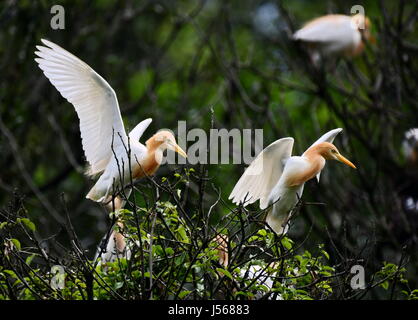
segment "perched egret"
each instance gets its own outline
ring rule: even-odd
[[[355,56],[361,53],[364,49],[364,40],[374,42],[374,39],[370,32],[371,23],[369,19],[363,15],[359,14],[352,16],[337,14],[332,14],[317,18],[309,22],[302,28],[294,33],[293,39],[298,40],[307,44],[311,53],[311,57],[314,63],[318,64],[322,57],[337,56]]]
[[[72,54],[52,42],[42,39],[44,46],[37,46],[35,53],[38,57],[35,60],[46,76],[61,94],[65,98],[74,106],[80,120],[80,128],[83,148],[87,160],[90,166],[87,175],[92,176],[101,175],[86,197],[97,202],[108,203],[112,198],[113,193],[129,184],[132,178],[136,180],[145,176],[154,174],[159,167],[165,150],[170,149],[178,152],[181,156],[186,157],[186,153],[178,146],[172,133],[168,131],[160,131],[146,141],[146,146],[138,141],[153,119],[142,120],[127,136],[122,120],[116,94],[110,85],[88,65]]]
[[[290,137],[280,139],[274,142],[264,149],[248,167],[235,186],[229,197],[233,202],[237,204],[241,203],[245,206],[259,200],[261,209],[268,209],[266,221],[271,228],[278,234],[283,234],[287,232],[288,228],[288,221],[292,211],[298,202],[302,195],[305,182],[315,177],[319,180],[320,174],[325,165],[326,160],[337,160],[353,168],[357,168],[350,161],[341,155],[337,149],[332,143],[337,134],[343,130],[339,128],[330,131],[322,136],[300,156],[291,156],[294,140]]]
[[[418,128],[413,128],[405,132],[405,137],[402,145],[404,154],[406,158],[407,162],[409,166],[414,167],[418,169]]]
[[[415,218],[418,211],[418,187],[417,189],[418,181],[418,128],[412,128],[405,132],[405,136],[402,145],[403,152],[406,160],[405,171],[405,175],[402,179],[402,183],[401,194],[403,198],[403,205],[405,209],[408,213],[412,213]]]
[[[100,176],[95,184],[88,193],[86,198],[106,204],[113,210],[121,209],[124,205],[124,199],[112,196],[125,187],[132,181],[154,174],[160,166],[164,151],[169,148],[184,157],[188,155],[177,145],[174,135],[168,131],[160,131],[147,140],[144,146],[139,140],[153,119],[146,119],[141,122],[127,135],[122,120],[116,94],[110,85],[88,65],[75,56],[59,46],[47,40],[42,39],[44,46],[37,46],[36,56],[35,60],[46,76],[61,94],[65,98],[74,106],[80,120],[80,127],[83,149],[90,168],[85,172],[89,176]],[[125,239],[121,233],[113,231],[106,246],[106,250],[101,256],[103,261],[112,261],[117,257],[125,255],[129,258],[130,250],[126,248]],[[125,194],[129,196],[130,190]],[[120,227],[124,226],[118,221]]]

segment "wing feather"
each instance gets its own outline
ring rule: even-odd
[[[151,124],[152,120],[153,119],[149,118],[142,121],[138,124],[135,127],[129,134],[129,137],[131,141],[135,141],[138,142],[141,137],[150,124]]]
[[[296,31],[293,37],[296,40],[300,40],[310,42],[327,42],[344,41],[344,39],[347,39],[347,34],[352,34],[354,30],[352,26],[352,21],[350,16],[340,15],[328,15],[318,18],[317,18],[308,23],[302,28],[300,30]]]
[[[260,200],[260,208],[263,209],[267,207],[268,197],[272,189],[279,179],[283,171],[283,160],[291,156],[294,140],[293,138],[290,137],[277,140],[264,149],[249,166],[236,184],[229,197],[235,204],[244,203],[244,206],[253,203],[258,200]]]
[[[305,155],[306,151],[313,147],[314,146],[322,142],[326,142],[333,143],[333,142],[335,138],[343,129],[341,128],[338,128],[331,130],[326,133],[323,135],[308,148],[302,155],[303,156]],[[319,172],[316,177],[318,182],[319,182],[321,172]]]
[[[109,84],[89,66],[78,58],[59,46],[47,40],[40,40],[47,46],[36,46],[37,50],[35,60],[45,75],[61,94],[66,99],[73,105],[80,120],[80,129],[83,148],[86,158],[90,165],[90,174],[97,174],[104,170],[112,156],[112,140],[114,150],[120,147],[127,141],[127,137],[121,116],[116,94]]]
[[[341,128],[338,128],[331,130],[326,133],[323,135],[310,146],[302,155],[303,156],[304,156],[307,150],[320,143],[325,142],[333,143],[333,142],[335,138],[343,129]]]

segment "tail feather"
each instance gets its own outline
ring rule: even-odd
[[[267,223],[273,231],[279,235],[286,234],[288,231],[289,227],[289,223],[290,214],[283,215],[277,216],[272,216],[271,211],[267,214],[266,221]]]
[[[104,170],[97,171],[93,171],[93,170],[92,166],[89,165],[85,168],[84,173],[85,175],[91,178],[94,178],[103,173]]]
[[[106,199],[108,195],[108,191],[100,190],[97,186],[97,182],[90,190],[86,196],[86,198],[96,202],[105,202]]]

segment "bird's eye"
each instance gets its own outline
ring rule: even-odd
[[[338,152],[334,149],[331,149],[331,153],[335,153],[334,154]]]

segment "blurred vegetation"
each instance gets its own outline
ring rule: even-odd
[[[242,285],[247,280],[239,279],[241,264],[248,260],[251,245],[246,237],[254,231],[258,236],[256,248],[266,249],[270,256],[262,256],[258,264],[269,267],[268,263],[278,261],[282,272],[294,272],[295,268],[308,267],[307,275],[288,282],[279,280],[293,276],[282,274],[271,293],[294,299],[315,298],[415,298],[418,285],[418,212],[406,210],[403,201],[411,194],[418,197],[417,177],[408,170],[401,148],[405,130],[418,125],[417,56],[417,1],[216,1],[23,1],[8,0],[0,2],[0,66],[2,80],[0,84],[0,214],[1,231],[0,298],[172,298],[213,298],[217,294],[233,299],[241,291],[228,282],[229,276]],[[78,56],[105,78],[117,93],[125,126],[128,130],[149,116],[154,121],[144,134],[144,141],[160,128],[168,128],[176,132],[178,120],[186,120],[188,128],[263,129],[264,146],[284,136],[295,137],[295,154],[300,154],[325,131],[338,127],[345,129],[335,142],[340,151],[358,166],[355,172],[330,162],[326,167],[319,184],[314,180],[307,182],[302,204],[287,237],[272,241],[282,250],[276,253],[267,243],[273,235],[256,233],[264,227],[253,218],[259,213],[256,205],[246,210],[232,206],[227,198],[246,164],[163,166],[154,178],[165,190],[147,180],[136,183],[135,202],[127,205],[126,220],[138,218],[138,222],[126,224],[133,241],[149,241],[153,214],[159,213],[155,221],[154,274],[149,269],[149,248],[141,247],[142,256],[128,261],[122,259],[106,267],[90,264],[103,235],[114,226],[105,208],[84,198],[93,183],[83,176],[85,162],[80,139],[78,118],[73,108],[48,81],[36,65],[33,53],[41,38],[49,39]],[[304,51],[289,39],[289,35],[309,19],[332,12],[348,14],[355,3],[363,5],[372,22],[377,45],[368,45],[363,55],[352,60],[342,59],[326,70],[319,72],[312,69]],[[228,234],[231,248],[241,243],[236,260],[224,271],[211,251],[213,238],[218,233]],[[349,267],[356,263],[365,266],[368,290],[350,293],[347,282]],[[48,284],[51,277],[49,264],[64,264],[68,276],[65,291],[52,291]],[[52,30],[50,7],[57,3],[65,7],[65,30]],[[239,226],[243,222],[234,215],[247,217],[245,236],[234,235],[225,225],[228,218]],[[243,293],[248,299],[271,290],[249,283]],[[183,220],[167,236],[169,222],[181,207]],[[174,280],[171,263],[183,265]],[[173,248],[158,234],[178,240]],[[194,277],[208,273],[202,288]],[[151,274],[156,277],[153,289],[149,290]],[[285,239],[290,243],[289,247],[277,245]],[[187,243],[186,255],[179,243]],[[190,231],[194,222],[201,229]],[[179,182],[186,173],[187,183]],[[325,276],[319,280],[312,272]]]

